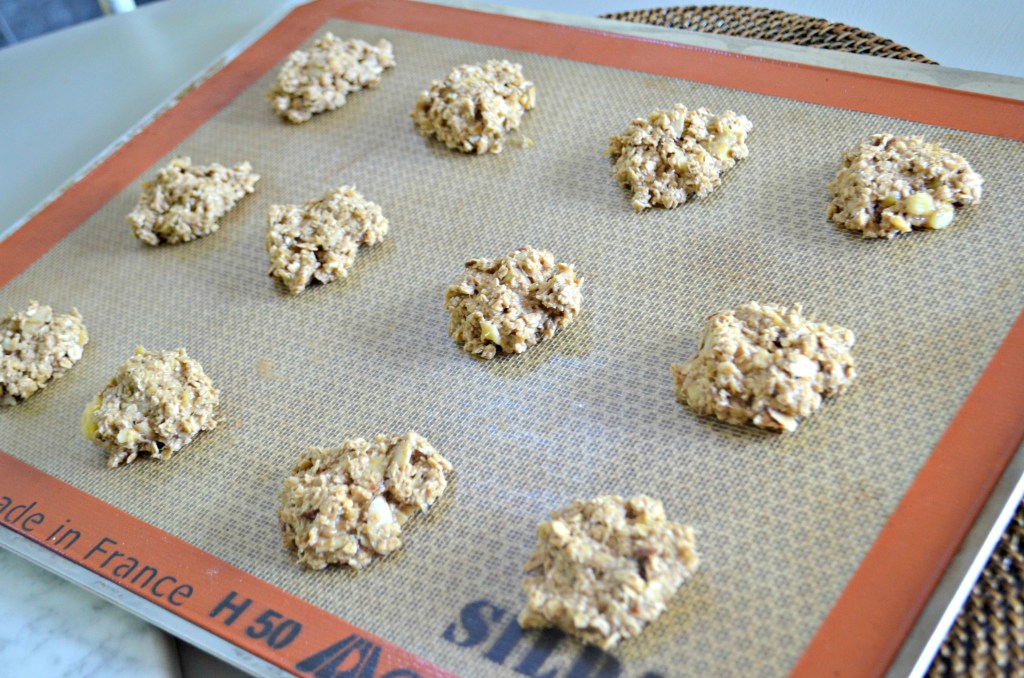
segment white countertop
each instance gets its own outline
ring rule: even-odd
[[[0,184],[6,188],[0,206],[1,236],[103,151],[267,19],[295,3],[288,0],[165,0],[126,14],[97,20],[0,50],[0,130]],[[158,678],[241,674],[81,589],[0,549],[0,675],[138,676]],[[855,25],[895,40],[949,67],[1024,77],[1024,47],[1018,38],[1024,25],[1024,3],[989,0],[968,4],[948,0],[898,2],[790,0],[764,3],[772,7]],[[507,5],[592,16],[608,12],[682,4],[656,1],[515,0]]]

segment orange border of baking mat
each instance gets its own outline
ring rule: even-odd
[[[444,678],[456,676],[414,655],[173,536],[7,454],[0,451],[0,497],[12,500],[1,508],[4,526],[175,614],[296,675],[339,675],[346,670],[353,670],[352,675],[388,678]],[[126,556],[138,561],[129,573],[116,571],[129,565]],[[5,518],[20,507],[25,507],[11,522]],[[153,575],[144,568],[156,569]]]
[[[340,18],[606,66],[622,68],[1024,141],[1024,102],[861,74],[741,55],[499,15],[399,0],[321,0],[296,9],[244,52],[186,96],[0,244],[0,287],[9,282],[287,55],[329,18]],[[877,676],[887,668],[1024,435],[1024,315],[1020,316],[794,668],[793,676]],[[25,493],[35,487],[39,497],[62,495],[61,503],[114,528],[124,538],[132,538],[136,554],[161,557],[165,563],[200,563],[210,589],[218,585],[273,602],[276,611],[329,622],[302,629],[322,643],[347,633],[362,633],[351,625],[0,452],[2,479]],[[259,656],[295,672],[296,647],[274,652],[241,632],[241,626],[210,629]],[[429,676],[443,674],[406,652],[374,638],[383,649],[380,666],[409,660]],[[189,608],[175,612],[208,629],[210,618]],[[169,609],[168,602],[145,596]]]

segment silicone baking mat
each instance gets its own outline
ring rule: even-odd
[[[1003,118],[1022,109],[1012,102],[797,66],[748,61],[749,92],[737,80],[736,57],[419,4],[318,3],[295,13],[0,246],[10,267],[0,306],[24,307],[30,299],[82,312],[92,338],[78,367],[26,402],[0,412],[3,523],[290,671],[320,675],[426,675],[447,670],[466,675],[779,675],[794,669],[817,672],[851,653],[865,670],[882,669],[1020,437],[1020,394],[998,381],[1021,375],[1019,354],[1008,344],[967,405],[961,406],[1021,312],[1024,251],[1020,246],[1022,146]],[[522,633],[513,621],[522,604],[521,575],[538,521],[576,498],[638,492],[661,498],[670,518],[696,526],[703,566],[644,635],[606,654],[555,633]],[[786,436],[698,418],[675,401],[668,365],[692,355],[705,316],[749,300],[802,304],[812,318],[854,330],[859,377],[851,391]],[[276,520],[279,487],[302,448],[412,429],[426,436],[456,467],[453,486],[434,509],[408,526],[403,550],[363,570],[303,571],[281,545]],[[965,156],[986,179],[983,202],[959,213],[953,228],[883,242],[862,240],[825,220],[826,188],[845,150],[877,132],[924,135]],[[189,349],[222,391],[223,425],[166,463],[143,461],[114,471],[78,431],[80,412],[136,346]],[[459,350],[447,335],[443,293],[469,258],[498,256],[524,244],[549,249],[585,276],[583,311],[575,325],[523,355],[482,362]],[[603,155],[608,139],[634,117],[677,102],[742,113],[753,121],[750,152],[710,198],[635,215]],[[348,279],[289,297],[268,275],[262,237],[270,204],[306,201],[346,183],[381,205],[392,226],[383,245],[361,251]],[[418,93],[452,66],[497,57],[516,60],[537,87],[538,105],[521,127],[534,146],[513,143],[500,156],[463,156],[415,134],[408,116]],[[229,164],[249,160],[262,179],[212,236],[188,245],[150,249],[132,238],[124,218],[138,200],[140,180],[177,155]],[[378,89],[353,95],[342,109],[297,126],[276,119],[264,97],[283,56],[325,32],[393,43],[398,63]],[[834,94],[801,85],[800,81],[853,82]],[[895,607],[875,621],[857,611],[877,607],[880,594]],[[892,97],[903,95],[910,120],[896,118]],[[957,509],[958,523],[942,519],[945,504]],[[772,82],[771,68],[796,74]],[[870,103],[848,110],[857,95]]]

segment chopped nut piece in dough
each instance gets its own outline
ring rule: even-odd
[[[276,85],[267,95],[276,114],[293,123],[305,122],[315,114],[335,110],[344,105],[349,94],[367,88],[373,88],[379,85],[384,70],[396,66],[391,42],[382,39],[375,46],[358,39],[344,40],[328,32],[316,41],[310,50],[299,50],[292,53],[280,70]]]
[[[270,258],[270,275],[280,279],[292,294],[300,293],[314,279],[322,283],[328,283],[339,277],[346,277],[360,245],[371,246],[383,240],[389,225],[379,206],[367,200],[350,185],[326,193],[323,198],[307,202],[304,206],[292,205],[272,205],[268,217],[269,226],[265,241],[265,248]]]
[[[452,465],[422,437],[411,431],[403,436],[378,435],[371,442],[361,439],[345,441],[339,448],[312,448],[302,454],[285,483],[281,493],[280,525],[285,546],[297,551],[299,563],[311,569],[322,569],[331,563],[362,569],[378,555],[384,556],[402,547],[402,526],[417,513],[427,511],[445,491]]]
[[[187,355],[184,349],[157,352],[138,347],[133,355],[119,368],[114,377],[94,401],[87,406],[82,417],[82,433],[87,438],[108,451],[108,464],[111,468],[134,461],[140,454],[163,460],[169,458],[188,444],[201,432],[214,429],[217,424],[215,414],[219,400],[219,393],[198,362]]]
[[[535,548],[524,568],[528,575],[522,584],[528,601],[518,620],[523,629],[553,626],[607,650],[622,640],[636,637],[666,609],[666,603],[696,570],[699,564],[693,528],[666,520],[662,502],[641,495],[627,500],[617,496],[603,496],[592,500],[580,501],[552,514],[552,520],[539,524]]]
[[[637,212],[655,206],[673,208],[686,202],[688,196],[705,197],[721,184],[721,174],[733,167],[737,160],[748,157],[749,152],[745,142],[753,124],[745,117],[728,110],[721,115],[714,115],[704,108],[689,110],[682,104],[676,104],[673,109],[655,111],[646,118],[634,119],[624,133],[611,138],[608,153],[613,161],[613,176],[633,193],[632,206]]]
[[[433,81],[429,90],[420,94],[411,116],[418,131],[425,137],[434,136],[449,148],[477,154],[502,152],[507,134],[518,129],[524,113],[535,107],[535,88],[533,83],[524,79],[521,65],[504,60],[490,60],[482,64],[457,66],[451,69],[444,81]]]
[[[751,423],[763,429],[794,431],[799,419],[809,416],[819,408],[824,398],[844,394],[856,375],[850,350],[855,342],[854,333],[840,326],[809,322],[803,318],[799,304],[789,308],[752,302],[711,316],[706,321],[697,354],[681,365],[671,365],[678,400],[702,415],[711,415],[732,424]]]
[[[219,230],[219,221],[244,196],[253,192],[259,177],[246,161],[230,169],[216,163],[206,166],[193,165],[189,157],[179,157],[158,172],[155,180],[144,182],[139,204],[127,217],[135,237],[150,245],[186,243],[211,234]]]
[[[19,312],[9,309],[8,314],[0,323],[0,406],[13,405],[45,387],[49,381],[60,377],[80,360],[89,337],[80,315],[75,308],[68,314],[54,314],[51,307],[31,300],[27,309]]]
[[[557,263],[550,252],[526,246],[495,260],[481,259],[468,261],[462,278],[447,289],[445,306],[451,316],[448,328],[449,334],[465,350],[487,360],[493,358],[498,350],[508,353],[522,353],[542,339],[550,339],[558,329],[571,323],[579,311],[583,279],[577,276],[571,264]]]
[[[827,209],[827,216],[842,228],[861,232],[864,238],[887,238],[916,229],[944,229],[952,223],[956,207],[976,203],[981,199],[983,178],[974,171],[963,157],[944,149],[938,143],[926,143],[922,137],[880,134],[848,151],[836,176],[827,186],[834,197]]]

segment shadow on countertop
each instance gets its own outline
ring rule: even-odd
[[[0,0],[0,48],[25,41],[34,37],[104,16],[104,11],[99,0]],[[159,0],[135,0],[134,4],[138,6],[145,5]],[[109,2],[104,4],[113,5],[124,4],[131,6],[132,2]]]

